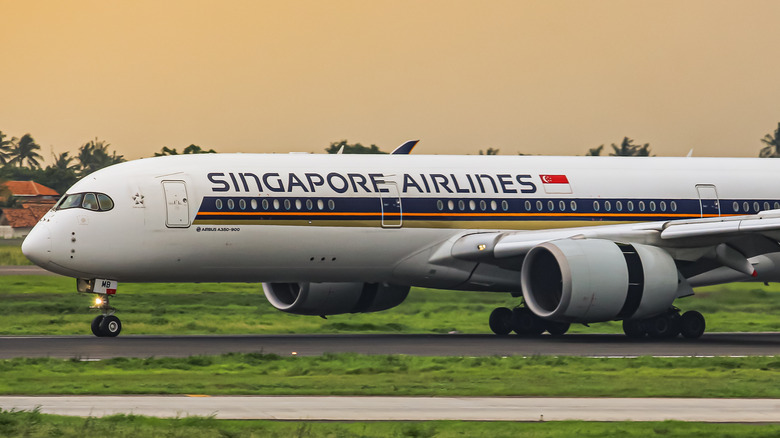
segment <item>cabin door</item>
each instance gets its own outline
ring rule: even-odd
[[[186,228],[190,226],[190,218],[188,204],[188,199],[186,185],[184,181],[162,181],[164,190],[166,207],[166,226],[170,228]]]
[[[701,213],[701,217],[711,217],[720,216],[720,206],[717,191],[715,185],[707,184],[698,184],[696,187],[698,193]]]
[[[393,181],[386,180],[377,185],[380,189],[381,226],[384,228],[400,228],[402,225],[402,205],[397,184]]]

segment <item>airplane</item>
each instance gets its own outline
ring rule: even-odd
[[[271,305],[283,312],[315,316],[381,311],[402,304],[412,287],[507,293],[519,299],[516,308],[498,307],[489,314],[488,325],[496,335],[563,335],[572,324],[622,320],[624,333],[631,338],[701,337],[707,324],[699,311],[680,312],[674,301],[694,294],[693,287],[741,281],[780,282],[780,200],[776,162],[769,159],[668,157],[583,157],[410,155],[414,140],[390,155],[310,154],[213,154],[155,157],[117,164],[92,173],[73,185],[29,233],[21,250],[37,266],[76,279],[78,292],[98,294],[95,307],[102,312],[90,324],[96,337],[116,337],[122,325],[109,301],[121,282],[258,282]]]

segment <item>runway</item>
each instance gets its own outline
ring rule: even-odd
[[[682,356],[759,356],[780,355],[780,333],[710,333],[697,340],[679,338],[668,340],[630,340],[623,335],[589,334],[575,334],[558,337],[521,338],[516,336],[472,335],[461,334],[437,335],[242,335],[183,336],[123,335],[116,338],[98,338],[90,335],[78,336],[0,336],[0,358],[5,359],[17,357],[48,357],[90,360],[118,357],[185,357],[193,355],[213,355],[233,352],[254,353],[270,353],[286,356],[293,355],[320,355],[324,353],[399,354],[423,356],[532,356],[536,355],[604,357],[631,357],[648,355],[669,357]]]
[[[667,420],[713,422],[780,422],[780,399],[694,399],[672,398],[525,398],[503,397],[401,397],[222,396],[216,397],[160,396],[1,396],[0,405],[3,409],[31,410],[39,406],[41,413],[87,417],[98,417],[117,414],[130,414],[159,417],[212,416],[218,419],[320,420],[341,421],[419,421],[442,420],[498,421],[553,421],[572,420],[595,421],[663,421]]]

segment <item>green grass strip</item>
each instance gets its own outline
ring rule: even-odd
[[[170,437],[174,438],[209,437],[262,437],[266,438],[283,437],[441,437],[489,437],[493,438],[526,436],[539,438],[580,437],[696,437],[709,438],[743,436],[749,436],[753,438],[776,437],[780,434],[780,425],[720,424],[677,422],[618,422],[610,423],[574,421],[529,423],[501,422],[469,422],[447,421],[421,422],[285,422],[257,420],[247,421],[217,420],[212,418],[190,417],[175,419],[161,419],[129,415],[118,415],[100,418],[82,418],[47,415],[36,412],[12,412],[0,410],[0,437],[64,437],[106,436],[114,438]]]
[[[122,283],[116,297],[111,300],[123,322],[123,334],[271,334],[294,333],[446,333],[454,330],[463,333],[489,333],[488,316],[495,307],[517,305],[520,300],[504,293],[459,292],[414,288],[405,302],[395,308],[378,313],[334,315],[325,320],[315,316],[293,315],[277,311],[265,300],[259,284],[173,283],[129,284]],[[75,279],[45,276],[0,276],[0,335],[55,335],[90,334],[89,324],[96,313],[87,310],[95,296],[75,293]],[[780,331],[780,286],[774,284],[768,287],[760,284],[732,284],[699,289],[695,297],[680,299],[676,304],[684,309],[699,309],[707,319],[708,331]],[[607,322],[589,326],[573,325],[570,333],[622,333],[621,322]]]
[[[283,357],[267,354],[229,354],[220,356],[195,356],[187,358],[110,359],[97,362],[85,362],[47,358],[0,360],[0,394],[198,394],[221,395],[390,395],[425,396],[547,396],[592,397],[736,397],[780,398],[780,357],[712,358],[658,358],[648,357],[617,359],[570,357],[488,357],[460,358],[456,357],[374,356],[351,354],[329,354],[305,357]]]

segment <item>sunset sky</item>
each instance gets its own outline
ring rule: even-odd
[[[130,160],[151,155],[163,146],[181,149],[192,143],[223,152],[320,152],[332,142],[345,139],[390,150],[407,139],[421,139],[415,153],[466,154],[493,147],[506,154],[580,155],[601,144],[619,143],[624,136],[649,144],[656,155],[681,156],[693,148],[695,156],[757,156],[763,136],[776,130],[780,117],[780,1],[422,1],[418,0],[324,1],[36,1],[0,0],[0,131],[18,137],[31,132],[49,163],[52,152],[72,151],[97,136]]]

